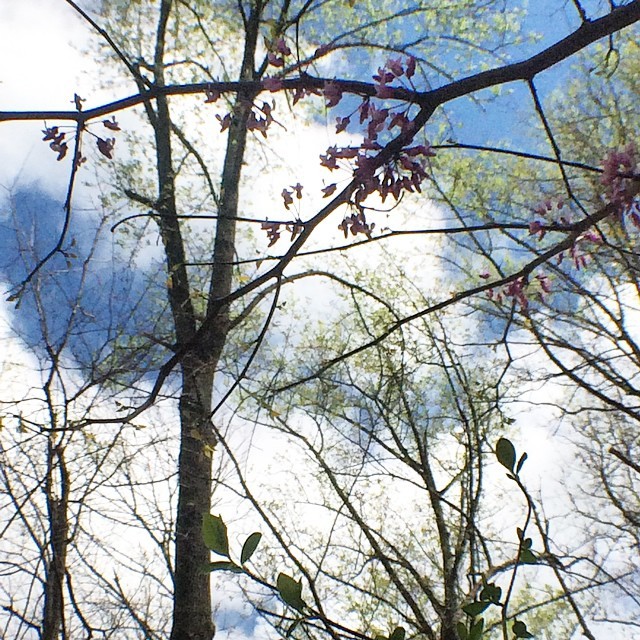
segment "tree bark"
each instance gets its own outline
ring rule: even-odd
[[[47,456],[46,494],[50,531],[50,557],[46,564],[46,575],[44,589],[44,607],[41,640],[54,640],[58,638],[63,622],[64,603],[63,590],[68,543],[68,477],[64,457],[64,451],[62,447],[56,447],[49,441]],[[54,471],[59,471],[59,487],[55,487]]]

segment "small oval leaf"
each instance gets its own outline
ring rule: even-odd
[[[227,531],[227,527],[220,516],[214,516],[210,514],[203,514],[202,533],[205,544],[212,552],[229,558],[229,549]]]
[[[458,633],[460,640],[468,640],[468,632],[466,627],[464,623],[459,621],[456,625],[456,629]]]
[[[473,602],[468,604],[463,607],[463,611],[468,615],[473,618],[477,616],[486,610],[490,606],[491,602]]]
[[[496,455],[499,463],[509,470],[513,472],[516,459],[516,451],[511,441],[505,438],[500,438],[496,446]]]
[[[302,588],[301,581],[296,581],[291,577],[283,573],[279,573],[276,585],[279,593],[283,601],[288,605],[300,612],[302,612],[306,605],[301,596]]]
[[[243,546],[241,553],[241,565],[248,561],[255,551],[261,539],[262,535],[260,532],[254,532],[248,537]]]

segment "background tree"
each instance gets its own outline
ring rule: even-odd
[[[638,532],[633,515],[638,510],[636,474],[627,462],[637,458],[637,396],[638,338],[636,316],[638,307],[636,250],[637,208],[631,205],[623,216],[608,218],[584,235],[572,250],[548,264],[529,308],[515,314],[510,300],[481,305],[483,310],[499,320],[503,335],[513,334],[512,341],[529,354],[513,362],[512,374],[522,388],[561,389],[559,395],[547,395],[546,402],[553,407],[568,455],[575,455],[576,465],[585,476],[579,483],[572,476],[564,482],[565,489],[572,497],[570,519],[584,518],[579,534],[569,544],[591,550],[582,568],[585,574],[601,570],[600,580],[608,585],[601,598],[627,602],[624,612],[613,616],[600,612],[599,618],[624,619],[626,624],[638,625],[637,603],[633,597],[635,577],[634,567],[610,549],[633,549]],[[619,38],[594,48],[593,55],[583,54],[574,66],[571,84],[548,97],[547,123],[549,134],[564,158],[572,158],[562,173],[544,158],[550,156],[550,148],[542,144],[532,149],[539,157],[504,158],[500,174],[508,176],[486,189],[495,167],[475,149],[463,165],[480,164],[479,179],[466,181],[466,202],[478,212],[485,212],[485,196],[490,190],[504,205],[488,218],[494,222],[507,213],[535,211],[528,239],[508,230],[506,243],[516,243],[522,252],[540,253],[553,242],[554,224],[563,224],[574,216],[601,206],[606,197],[608,174],[612,162],[624,159],[624,151],[635,153],[628,141],[637,139],[637,121],[628,102],[636,91],[634,42]],[[496,266],[486,234],[476,234],[474,241],[490,272]],[[507,200],[508,184],[520,183],[518,201]],[[604,163],[594,166],[593,159],[602,146],[615,150],[604,154]],[[569,541],[558,539],[558,547],[567,550]],[[571,107],[561,109],[569,94]]]
[[[2,360],[4,387],[1,410],[3,428],[1,448],[2,518],[2,582],[5,637],[69,638],[119,626],[124,632],[162,626],[158,619],[143,614],[144,604],[137,607],[137,622],[133,625],[117,612],[136,597],[116,587],[118,580],[144,570],[133,553],[126,568],[120,560],[112,577],[104,570],[119,553],[117,542],[107,539],[106,531],[139,536],[142,512],[126,517],[125,502],[114,495],[136,456],[166,449],[168,437],[154,430],[153,435],[133,436],[126,425],[115,425],[103,431],[77,427],[87,416],[113,412],[115,397],[124,402],[141,378],[136,370],[148,368],[149,354],[138,351],[127,314],[120,312],[139,306],[141,293],[135,277],[113,264],[104,270],[104,236],[106,220],[103,216],[96,221],[75,222],[70,229],[72,239],[62,254],[53,258],[34,275],[30,289],[20,302],[27,321],[20,324],[20,338],[7,336]],[[3,229],[3,245],[10,259],[1,265],[8,281],[19,283],[43,255],[55,221],[40,215],[49,202],[42,193],[21,191],[10,199],[13,233]],[[129,493],[139,495],[138,473],[126,483]],[[151,481],[153,487],[171,483],[159,477]],[[158,582],[168,581],[167,564]],[[109,584],[111,589],[95,589],[96,583]],[[147,522],[149,533],[158,529]],[[96,307],[105,310],[97,319]]]

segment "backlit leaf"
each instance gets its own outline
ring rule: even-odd
[[[516,452],[512,443],[507,438],[500,438],[496,446],[496,455],[499,463],[509,470],[513,472],[516,458]]]
[[[248,561],[255,551],[261,539],[262,535],[260,532],[254,532],[248,537],[243,546],[241,553],[241,565]]]
[[[282,599],[286,604],[299,611],[302,612],[306,605],[301,595],[302,589],[301,581],[296,581],[291,577],[283,573],[280,573],[277,578],[277,589]]]
[[[475,617],[486,610],[490,606],[491,602],[473,602],[464,606],[463,609],[464,612],[471,617]]]
[[[229,557],[229,549],[227,531],[227,527],[220,516],[214,516],[210,514],[203,514],[202,533],[205,544],[211,551],[219,555]]]

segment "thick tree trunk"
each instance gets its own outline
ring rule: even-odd
[[[183,363],[183,382],[180,404],[181,433],[178,476],[179,488],[175,549],[174,598],[173,624],[171,636],[172,640],[211,640],[214,634],[211,609],[210,574],[204,570],[210,555],[202,540],[201,525],[203,515],[211,510],[211,452],[214,445],[210,420],[213,370],[204,358],[188,356]]]

